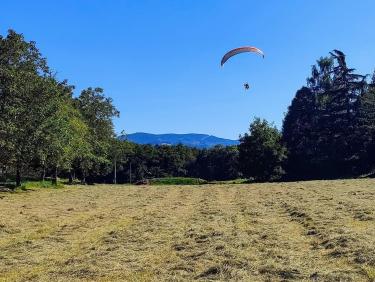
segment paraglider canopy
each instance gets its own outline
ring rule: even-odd
[[[221,66],[223,66],[228,59],[238,54],[246,52],[252,52],[256,53],[260,55],[264,58],[264,54],[263,51],[258,48],[249,46],[245,46],[243,47],[236,48],[232,50],[231,50],[224,55],[221,61]]]
[[[233,49],[226,53],[223,57],[221,61],[221,66],[223,66],[226,62],[229,59],[233,56],[237,55],[238,54],[248,52],[252,52],[256,53],[260,55],[264,58],[264,54],[263,51],[256,47],[248,46],[243,46],[245,47],[241,47]],[[243,86],[244,86],[245,90],[249,90],[250,86],[246,81]]]

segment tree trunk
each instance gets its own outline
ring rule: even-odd
[[[5,183],[6,181],[6,177],[7,179],[6,174],[6,166],[4,165],[1,170],[2,175],[1,176],[2,180],[3,178]]]
[[[86,174],[85,170],[82,170],[82,176],[81,183],[82,185],[86,185]]]
[[[117,163],[115,158],[114,163],[114,174],[113,183],[116,184],[117,184]]]
[[[69,178],[68,184],[71,185],[73,184],[73,171],[71,170],[70,169]]]
[[[46,171],[45,165],[43,165],[42,179],[43,183],[45,181]]]
[[[21,185],[21,174],[20,170],[21,170],[20,166],[19,161],[17,161],[16,170],[16,187],[22,186]]]
[[[129,182],[131,185],[132,181],[132,167],[130,162],[130,167],[129,178]]]
[[[58,170],[56,165],[54,172],[54,176],[52,180],[52,184],[55,185],[57,185],[57,176]]]

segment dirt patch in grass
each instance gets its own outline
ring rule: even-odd
[[[375,180],[363,179],[362,180],[318,181],[286,183],[232,185],[228,184],[192,186],[109,186],[99,185],[91,187],[77,186],[60,189],[42,189],[26,193],[4,193],[0,199],[0,281],[181,281],[198,280],[289,281],[374,281],[375,274]]]

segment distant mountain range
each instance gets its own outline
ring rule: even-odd
[[[142,132],[124,135],[118,137],[122,140],[127,140],[139,144],[164,145],[173,145],[182,144],[190,147],[203,148],[209,148],[213,147],[217,145],[229,146],[236,145],[239,143],[237,140],[233,140],[221,138],[215,136],[203,134],[193,134],[195,133],[187,134],[159,134],[141,133]]]

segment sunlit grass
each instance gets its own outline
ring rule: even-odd
[[[0,281],[163,281],[167,280],[188,281],[196,279],[209,280],[278,281],[282,280],[353,281],[374,281],[375,256],[374,252],[375,236],[374,179],[359,180],[321,181],[286,183],[198,185],[137,186],[125,185],[68,186],[60,189],[40,188],[12,193],[0,193]]]

